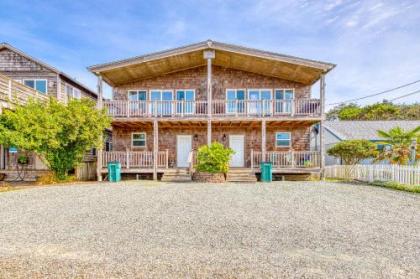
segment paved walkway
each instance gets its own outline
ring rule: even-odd
[[[254,278],[275,277],[338,278],[420,278],[420,195],[367,186],[314,182],[278,182],[270,184],[230,184],[222,185],[200,184],[168,184],[152,182],[132,182],[114,184],[43,187],[0,193],[0,278],[88,278],[183,277]]]

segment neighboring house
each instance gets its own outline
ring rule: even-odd
[[[0,109],[9,108],[13,109],[15,103],[23,104],[30,98],[34,98],[44,100],[51,96],[57,98],[60,102],[67,103],[69,99],[74,98],[78,99],[83,98],[88,98],[97,101],[97,94],[93,91],[68,75],[53,67],[25,53],[6,43],[0,43]],[[17,159],[20,153],[13,148],[9,150],[0,146],[0,168],[4,174],[7,171],[14,172],[17,168]],[[32,170],[46,170],[45,166],[37,156],[30,155],[28,168]]]
[[[377,133],[378,130],[388,131],[393,128],[400,127],[406,130],[411,130],[420,125],[420,121],[411,121],[399,120],[397,121],[327,121],[324,123],[325,139],[325,150],[327,150],[339,142],[345,140],[365,139],[374,142],[379,142],[384,139],[379,137]],[[326,154],[325,159],[326,166],[327,165],[341,164],[340,159]],[[364,163],[371,163],[372,160],[365,160]]]
[[[336,65],[217,42],[209,40],[204,42],[109,63],[88,67],[98,78],[98,88],[102,88],[102,81],[107,82],[113,89],[113,100],[102,103],[112,118],[112,151],[98,153],[98,178],[107,173],[106,165],[111,161],[121,161],[123,174],[153,174],[155,179],[162,174],[173,173],[173,169],[190,168],[198,147],[217,140],[236,151],[230,163],[231,169],[239,168],[247,170],[255,177],[261,161],[272,161],[274,173],[302,173],[319,172],[321,168],[321,158],[319,152],[310,150],[310,129],[313,124],[320,122],[324,113],[325,85],[324,76]],[[321,99],[314,99],[311,95],[311,86],[320,80]]]

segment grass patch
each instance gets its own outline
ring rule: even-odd
[[[388,188],[397,190],[411,192],[416,193],[420,193],[420,185],[411,185],[403,184],[396,182],[392,181],[388,181],[384,182],[385,181],[375,181],[371,183],[368,184],[370,185]]]

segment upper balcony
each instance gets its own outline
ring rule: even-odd
[[[319,99],[294,99],[292,100],[213,100],[211,107],[211,114],[212,118],[236,117],[241,118],[274,118],[278,119],[297,118],[321,118],[321,104]],[[209,106],[207,101],[198,100],[194,101],[177,100],[161,101],[136,101],[115,100],[104,102],[104,106],[107,110],[109,115],[114,118],[121,118],[125,119],[134,118],[148,119],[149,118],[172,118],[176,119],[197,118],[205,118],[209,117]]]

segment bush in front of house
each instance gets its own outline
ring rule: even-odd
[[[341,158],[345,165],[352,165],[356,164],[365,159],[372,158],[376,158],[378,154],[377,148],[376,144],[373,143],[367,140],[345,140],[336,144],[327,151],[328,155]]]
[[[198,160],[196,169],[200,172],[215,173],[227,173],[229,169],[229,164],[231,157],[234,153],[234,152],[231,148],[227,148],[223,146],[223,144],[214,141],[211,145],[207,146],[208,145],[202,146],[198,149],[197,162]]]
[[[14,110],[4,110],[0,117],[0,144],[7,146],[13,146],[24,152],[35,152],[53,172],[57,180],[68,180],[68,174],[80,161],[81,163],[84,153],[94,147],[101,147],[103,142],[102,137],[104,129],[110,125],[110,119],[106,114],[105,110],[97,110],[94,102],[86,99],[78,100],[74,99],[65,104],[60,103],[52,97],[48,102],[32,101],[25,105],[17,105]],[[22,164],[28,162],[27,158],[19,157],[18,162]]]

